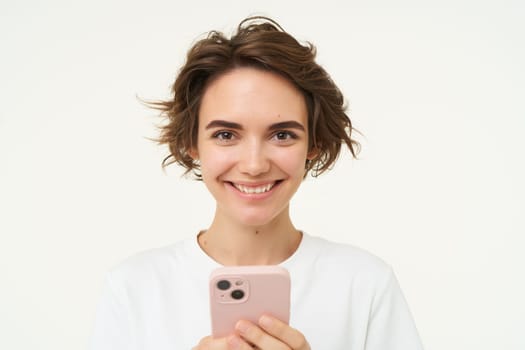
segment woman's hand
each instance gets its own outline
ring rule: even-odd
[[[262,350],[310,350],[310,347],[303,334],[277,319],[266,315],[259,319],[258,326],[252,323],[244,320],[239,321],[236,325],[236,334],[223,338],[215,339],[211,337],[203,338],[194,350],[253,350],[254,348]]]
[[[258,326],[247,321],[241,320],[236,325],[236,330],[239,336],[237,339],[242,346],[236,348],[234,347],[230,349],[251,349],[246,347],[241,347],[249,344],[255,345],[257,349],[266,350],[310,350],[310,347],[302,333],[279,320],[275,318],[266,315],[259,318]]]

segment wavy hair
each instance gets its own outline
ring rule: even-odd
[[[316,49],[310,42],[302,44],[282,29],[280,25],[270,18],[258,16],[244,19],[239,25],[236,32],[229,38],[219,31],[210,31],[206,37],[196,42],[189,50],[186,61],[180,70],[172,87],[172,97],[167,100],[147,103],[150,107],[160,110],[166,122],[160,129],[159,143],[168,145],[170,153],[162,162],[163,167],[176,163],[184,167],[187,173],[192,172],[197,179],[201,179],[198,162],[189,155],[197,144],[198,122],[199,107],[207,85],[213,78],[239,67],[253,67],[277,73],[293,83],[304,95],[308,113],[308,148],[315,151],[317,156],[305,164],[305,177],[309,172],[315,177],[331,168],[338,157],[343,143],[347,146],[355,159],[361,145],[351,136],[354,129],[347,114],[343,95],[325,70],[315,62]]]

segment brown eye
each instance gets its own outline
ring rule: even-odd
[[[277,140],[282,141],[286,141],[292,139],[296,139],[297,137],[297,135],[292,132],[288,131],[280,131],[276,133],[275,134],[274,136]]]
[[[218,139],[221,140],[231,140],[233,137],[233,133],[226,131],[221,131],[214,134],[213,137]]]

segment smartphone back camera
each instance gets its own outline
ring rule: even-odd
[[[231,283],[227,280],[220,280],[217,284],[218,289],[222,291],[228,290],[231,286]]]
[[[239,276],[233,276],[225,278],[224,277],[216,281],[215,286],[214,294],[216,299],[221,303],[240,303],[245,302],[247,298],[249,293],[249,285],[248,281],[243,278]]]
[[[232,298],[236,300],[239,300],[243,298],[245,294],[244,293],[242,290],[237,290],[239,289],[232,291],[231,294]]]

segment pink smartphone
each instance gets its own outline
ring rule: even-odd
[[[257,324],[259,318],[264,314],[270,315],[286,323],[289,323],[290,305],[290,277],[288,272],[285,268],[278,266],[232,266],[215,269],[210,276],[210,304],[212,328],[212,336],[217,337],[223,337],[234,333],[235,324],[242,319],[250,321]]]

